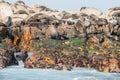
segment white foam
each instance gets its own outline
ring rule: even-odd
[[[24,66],[24,62],[22,60],[18,60],[18,62],[19,66],[23,67]]]
[[[75,77],[77,78],[73,78],[73,80],[99,80],[94,77]]]

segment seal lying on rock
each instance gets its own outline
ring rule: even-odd
[[[45,35],[47,39],[54,38],[52,39],[56,39],[57,38],[59,34],[55,26],[51,25],[47,28],[46,33]]]

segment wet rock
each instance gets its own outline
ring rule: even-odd
[[[110,61],[109,65],[110,69],[110,72],[120,72],[119,65],[117,64],[119,64],[117,59],[111,59],[108,61]]]
[[[4,57],[5,51],[6,50],[1,49],[0,56],[0,68],[2,68],[6,67],[7,63],[6,62],[6,57]]]
[[[5,49],[0,49],[0,68],[4,68],[12,64],[15,64],[13,65],[17,64],[16,60],[15,60],[13,55],[14,55],[12,51],[4,50]]]
[[[49,56],[45,55],[47,56],[38,54],[33,54],[25,63],[25,67],[30,68],[45,68],[49,69],[50,68],[58,70],[71,70],[72,68],[72,67],[66,64],[67,65],[64,65],[60,63],[55,63],[54,57],[53,59],[52,56]]]

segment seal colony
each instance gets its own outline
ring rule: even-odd
[[[119,73],[120,71],[120,7],[110,8],[105,15],[102,12],[95,8],[87,7],[83,7],[78,11],[62,11],[52,10],[48,8],[45,6],[35,5],[31,7],[27,6],[23,1],[18,1],[13,4],[8,3],[10,2],[1,1],[0,4],[0,68],[4,68],[7,66],[15,64],[17,65],[18,63],[14,56],[14,53],[19,52],[23,53],[17,56],[17,57],[22,60],[23,60],[26,68],[51,68],[59,70],[70,70],[74,67],[81,67],[94,68],[100,71],[109,72],[115,72]],[[27,58],[28,54],[29,51],[35,52],[34,53],[31,57]]]

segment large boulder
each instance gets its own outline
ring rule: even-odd
[[[93,14],[99,17],[101,14],[102,16],[102,12],[95,8],[89,7],[82,7],[80,11],[81,13],[85,13],[85,14],[89,15]]]
[[[5,2],[0,2],[0,19],[2,19],[2,20],[7,17],[13,15],[13,12],[11,7],[10,4],[9,4]]]
[[[14,15],[13,14],[12,8],[9,3],[5,2],[0,2],[0,21],[2,22],[7,26],[11,26],[12,24],[12,20],[10,16]]]

